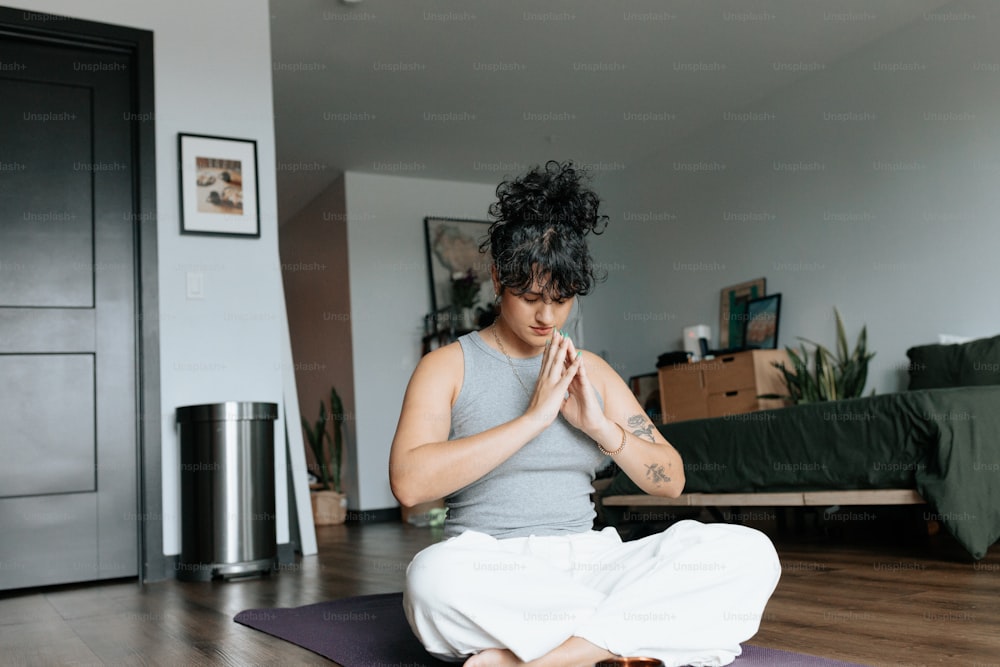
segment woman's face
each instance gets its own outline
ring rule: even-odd
[[[519,341],[517,348],[520,352],[533,355],[538,353],[552,337],[554,331],[561,328],[567,320],[573,304],[574,297],[558,300],[543,292],[536,279],[529,291],[519,294],[510,289],[504,289],[501,296],[500,320],[507,333]]]

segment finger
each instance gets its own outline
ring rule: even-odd
[[[564,344],[564,349],[568,351],[575,349],[572,339],[568,334],[562,333],[561,335],[561,339]]]
[[[570,384],[577,376],[579,371],[582,366],[582,359],[578,357],[565,370],[560,380],[559,385],[563,387],[565,390],[569,388]]]
[[[570,366],[573,362],[575,358],[575,353],[572,349],[572,344],[567,346],[563,359],[563,363],[565,367]]]
[[[555,330],[552,337],[546,344],[539,374],[541,376],[548,376],[551,372],[554,361],[558,356],[558,344]]]
[[[558,339],[554,333],[553,353],[546,370],[555,380],[564,372],[567,367],[565,362],[571,340],[559,332]]]
[[[568,391],[575,396],[586,397],[590,394],[590,386],[589,381],[586,375],[586,366],[582,363],[582,359],[578,359],[579,363],[572,382],[568,387]]]
[[[575,360],[578,355],[578,351],[571,337],[567,336],[565,337],[566,345],[566,353],[565,360],[566,366],[570,364]]]
[[[575,346],[571,338],[567,338],[568,342],[566,362],[568,366],[578,355],[578,351]]]
[[[589,400],[594,395],[596,391],[590,381],[587,366],[580,351],[578,351],[578,357],[579,367],[572,388],[577,388],[581,397],[585,400]]]

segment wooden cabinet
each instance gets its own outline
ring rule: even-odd
[[[783,407],[784,401],[772,399],[757,399],[760,394],[787,394],[780,370],[773,366],[773,362],[782,362],[791,367],[785,350],[750,350],[720,356],[709,360],[660,368],[658,372],[663,423],[744,413],[757,410]]]

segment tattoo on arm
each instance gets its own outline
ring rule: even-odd
[[[662,465],[655,463],[650,464],[646,464],[646,475],[654,484],[658,485],[662,483],[668,483],[672,480],[666,473]]]
[[[637,414],[628,418],[627,423],[633,434],[638,437],[649,440],[651,442],[656,442],[653,435],[654,426],[645,415]],[[646,477],[652,481],[657,486],[662,484],[671,482],[671,478],[666,471],[662,463],[653,463],[645,464],[646,470]]]
[[[628,418],[627,423],[633,435],[655,442],[653,434],[653,424],[643,415],[637,414]]]

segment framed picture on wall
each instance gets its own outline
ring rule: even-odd
[[[720,349],[740,348],[744,346],[743,336],[745,327],[746,305],[752,299],[763,297],[766,293],[766,279],[763,277],[721,289],[720,308],[719,345]]]
[[[260,230],[256,145],[254,140],[228,138],[180,133],[178,137],[181,233],[252,237],[259,238]]]
[[[493,294],[490,271],[492,259],[489,253],[479,253],[479,246],[485,238],[489,225],[487,221],[426,217],[424,221],[431,296],[431,312],[450,306],[465,308],[486,307],[490,302]]]

